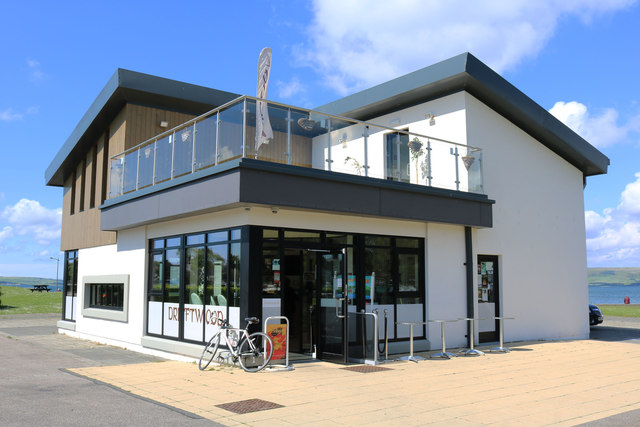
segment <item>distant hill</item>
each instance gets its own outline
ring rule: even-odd
[[[640,268],[588,268],[588,281],[589,285],[640,285]]]
[[[0,285],[23,285],[32,286],[37,284],[40,285],[47,285],[51,287],[56,287],[56,280],[54,279],[43,278],[31,277],[12,277],[0,276]],[[62,284],[62,280],[59,280],[60,287]]]

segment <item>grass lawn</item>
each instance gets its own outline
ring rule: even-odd
[[[607,305],[601,304],[597,306],[601,309],[604,316],[636,317],[640,317],[640,304],[619,304]]]
[[[32,292],[27,288],[23,288],[11,286],[0,286],[1,295],[0,316],[7,314],[49,313],[61,313],[62,305],[62,292]]]

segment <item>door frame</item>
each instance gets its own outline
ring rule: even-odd
[[[324,254],[338,254],[342,255],[341,269],[342,285],[342,298],[336,298],[336,317],[340,318],[342,334],[342,342],[341,346],[342,354],[323,352],[323,346],[320,342],[320,318],[321,302],[320,287],[318,277],[320,270],[319,268],[316,275],[316,293],[317,291],[316,306],[317,313],[315,326],[317,341],[317,358],[322,360],[346,364],[348,361],[348,281],[347,247],[339,249],[332,249],[310,250]],[[338,315],[339,308],[342,314]]]
[[[481,262],[493,262],[493,294],[495,307],[494,312],[494,316],[500,316],[500,279],[499,256],[495,255],[491,255],[477,254],[477,265],[480,267]],[[479,332],[479,343],[497,341],[500,333],[500,322],[496,319],[494,322],[494,331]],[[479,282],[477,286],[481,286]]]

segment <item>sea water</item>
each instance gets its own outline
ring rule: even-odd
[[[603,285],[589,286],[589,302],[593,304],[623,304],[625,296],[629,296],[631,304],[640,304],[640,284],[635,284],[633,285]]]

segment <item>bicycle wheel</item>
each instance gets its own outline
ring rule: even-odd
[[[205,347],[200,358],[198,365],[200,370],[203,370],[207,368],[213,359],[215,355],[220,344],[221,337],[221,333],[219,330],[209,341]]]
[[[242,341],[239,350],[239,361],[242,368],[248,372],[257,372],[264,368],[270,361],[273,353],[273,344],[271,338],[263,332],[258,332],[251,334]]]

